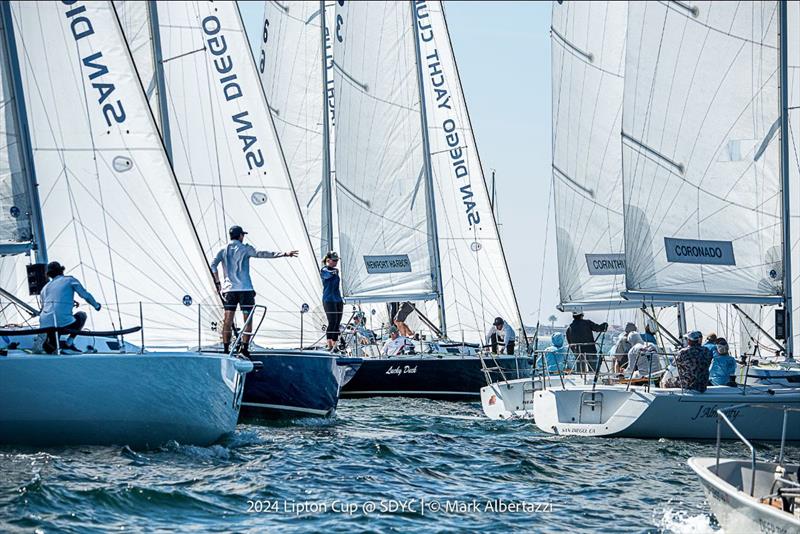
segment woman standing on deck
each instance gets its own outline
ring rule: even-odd
[[[323,288],[323,307],[325,311],[327,320],[326,336],[327,340],[327,345],[330,350],[334,348],[339,337],[340,329],[340,324],[342,319],[344,304],[340,289],[340,279],[338,267],[339,256],[335,251],[328,252],[323,260],[323,266],[320,272]]]

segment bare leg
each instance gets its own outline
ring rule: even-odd
[[[327,347],[330,351],[331,350],[335,347],[336,341],[331,339],[328,339],[327,342]]]
[[[225,310],[224,315],[223,325],[222,340],[224,346],[229,346],[231,340],[232,334],[232,328],[235,312],[230,310]]]
[[[414,333],[403,321],[395,320],[394,323],[397,327],[401,335],[405,337],[413,337]]]
[[[245,347],[249,347],[249,345],[252,335],[252,325],[247,323],[249,315],[250,315],[250,311],[242,310],[243,317],[244,323],[243,323],[245,331],[242,337],[242,342]]]

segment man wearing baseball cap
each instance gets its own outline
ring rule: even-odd
[[[250,258],[263,258],[267,259],[298,256],[298,251],[282,252],[258,251],[251,245],[242,243],[246,233],[239,225],[234,225],[229,230],[230,242],[217,253],[211,264],[211,268],[215,283],[222,296],[225,310],[222,336],[224,352],[229,352],[233,321],[237,307],[241,308],[245,324],[255,304],[255,294],[250,275]],[[249,357],[249,344],[252,333],[249,328],[242,337],[241,353]],[[222,264],[225,276],[223,282],[219,283],[218,266]]]
[[[709,384],[709,369],[713,359],[713,356],[710,350],[702,345],[702,333],[698,331],[693,331],[686,334],[687,346],[681,349],[675,357],[675,363],[678,373],[678,384],[683,389],[704,392]]]
[[[502,317],[496,317],[493,322],[486,335],[486,345],[491,345],[492,354],[498,354],[498,349],[500,344],[504,345],[506,355],[513,355],[514,353],[516,335],[512,327],[505,322]]]

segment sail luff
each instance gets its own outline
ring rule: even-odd
[[[164,146],[168,159],[172,162],[172,147],[169,123],[169,117],[165,84],[162,52],[158,19],[158,10],[156,4],[156,0],[147,0],[148,28],[149,26],[153,60],[153,75],[157,94],[158,114],[158,124]]]
[[[528,343],[528,338],[515,290],[505,250],[499,231],[497,214],[495,208],[495,192],[494,171],[492,175],[492,186],[491,197],[486,184],[484,168],[477,142],[474,138],[474,131],[468,105],[464,96],[464,107],[468,129],[473,139],[472,143],[482,178],[479,182],[490,201],[491,226],[500,249],[500,254],[510,288],[517,320],[526,344]],[[447,23],[447,19],[444,4],[441,0],[436,0],[440,4],[443,24],[456,79],[459,92],[463,96],[464,92],[457,60],[453,49],[451,36]]]
[[[323,105],[322,108],[323,114],[321,118],[322,124],[322,184],[323,196],[321,220],[322,220],[320,257],[324,257],[327,252],[333,249],[334,238],[333,213],[333,189],[330,165],[331,160],[330,145],[330,133],[328,87],[328,72],[326,46],[327,42],[327,32],[325,0],[320,0],[320,35],[321,83]]]
[[[785,353],[788,358],[794,358],[793,322],[792,305],[793,300],[792,289],[792,255],[790,193],[789,128],[789,121],[788,46],[788,9],[787,0],[779,0],[779,59],[780,81],[780,158],[782,221],[783,304],[785,317],[784,323],[785,333]]]
[[[417,83],[419,92],[419,100],[423,155],[425,188],[426,192],[426,209],[429,238],[429,249],[432,260],[431,267],[431,274],[436,292],[436,298],[438,307],[439,329],[443,337],[447,337],[446,316],[442,276],[442,266],[439,243],[433,173],[431,161],[431,153],[422,61],[418,27],[418,13],[415,0],[409,0],[416,62]]]
[[[46,242],[34,162],[27,119],[24,96],[12,16],[9,2],[3,2],[0,6],[6,50],[8,73],[11,79],[14,105],[14,117],[16,125],[17,139],[24,165],[25,180],[30,212],[30,223],[32,234],[31,248],[33,249],[36,262],[41,263],[47,263],[48,259]]]

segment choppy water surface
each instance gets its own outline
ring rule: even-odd
[[[527,422],[493,422],[482,417],[480,405],[404,399],[342,400],[337,418],[330,420],[300,420],[267,426],[242,425],[227,443],[206,448],[175,445],[157,451],[135,452],[123,447],[77,447],[39,451],[0,448],[0,530],[80,531],[99,530],[261,531],[431,531],[524,529],[529,531],[590,530],[645,532],[709,532],[718,530],[707,510],[701,488],[685,463],[690,455],[714,455],[713,443],[560,437],[544,435]],[[530,503],[526,512],[497,512],[488,509],[487,500],[508,503]],[[729,454],[744,455],[742,447],[731,442],[724,447]],[[404,502],[409,510],[380,513],[380,507],[398,506]],[[777,451],[774,445],[760,450],[765,457]],[[474,502],[480,510],[458,510]]]

